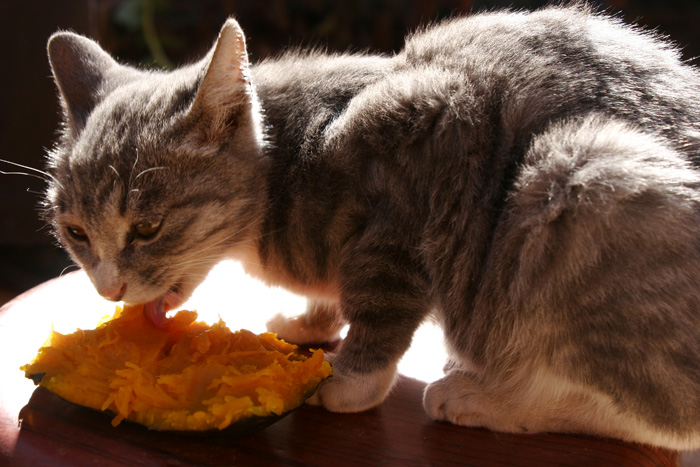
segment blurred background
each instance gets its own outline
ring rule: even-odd
[[[0,39],[2,46],[0,78],[0,158],[36,168],[43,168],[46,150],[54,144],[58,122],[59,108],[44,47],[49,35],[58,29],[71,30],[97,39],[106,50],[123,61],[141,66],[166,68],[192,61],[199,57],[212,45],[218,31],[227,16],[234,15],[245,29],[252,62],[291,46],[302,45],[322,46],[339,51],[367,49],[390,53],[400,50],[405,34],[423,24],[453,15],[508,6],[529,9],[546,5],[547,1],[489,0],[298,0],[63,0],[54,2],[36,2],[4,1],[0,7]],[[69,258],[57,247],[39,217],[38,205],[44,186],[43,180],[21,175],[0,175],[0,304],[39,283],[72,269]],[[591,3],[622,16],[625,20],[658,30],[682,47],[685,60],[700,65],[700,2],[696,0],[598,0]],[[0,171],[13,172],[18,170],[0,161]]]

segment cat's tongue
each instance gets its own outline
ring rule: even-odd
[[[152,322],[157,326],[162,327],[164,323],[166,315],[166,311],[164,305],[164,299],[165,298],[161,297],[145,304],[144,303],[143,311],[144,315]]]
[[[144,304],[143,312],[147,318],[157,326],[161,327],[165,325],[166,313],[174,307],[179,305],[181,300],[178,294],[173,292],[170,292],[150,302]]]

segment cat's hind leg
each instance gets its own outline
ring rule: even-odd
[[[461,426],[482,427],[496,431],[512,433],[532,433],[546,431],[577,431],[582,405],[588,405],[587,409],[596,411],[595,404],[592,399],[589,403],[582,390],[579,394],[572,390],[571,385],[543,372],[537,372],[537,377],[517,382],[513,379],[506,381],[493,381],[483,377],[478,372],[453,364],[447,370],[444,377],[430,384],[426,388],[423,401],[426,411],[431,418],[450,422]],[[546,382],[546,388],[541,387]]]
[[[496,431],[513,432],[526,432],[529,428],[514,422],[513,417],[506,417],[501,412],[498,401],[489,397],[479,383],[477,375],[466,370],[452,368],[444,377],[428,385],[424,393],[423,405],[428,415],[435,420],[446,421],[458,425],[464,426],[489,428]]]
[[[484,273],[469,325],[458,326],[464,311],[456,302],[443,307],[446,336],[454,352],[476,363],[470,368],[455,367],[425,390],[424,405],[431,418],[507,432],[579,432],[683,450],[700,448],[700,369],[698,280],[700,269],[699,177],[696,169],[668,144],[623,123],[599,117],[558,124],[535,140],[515,185],[502,220],[495,233],[489,266]]]
[[[305,313],[299,316],[289,317],[279,314],[270,319],[266,324],[269,331],[274,332],[285,341],[297,344],[319,344],[337,341],[340,337],[340,332],[346,323],[340,314],[337,303],[333,302],[317,300],[309,300]]]
[[[487,382],[476,373],[455,366],[443,378],[430,384],[424,392],[424,407],[431,418],[465,426],[487,428],[494,431],[512,433],[529,433],[554,432],[585,433],[662,446],[685,449],[697,442],[689,438],[684,439],[671,432],[664,433],[649,425],[634,414],[620,409],[611,397],[592,388],[575,384],[544,369],[534,370],[528,378],[515,385],[510,381]]]

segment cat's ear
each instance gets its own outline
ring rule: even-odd
[[[248,99],[250,87],[249,66],[244,34],[238,22],[231,18],[226,21],[222,28],[217,41],[213,49],[205,59],[206,73],[196,95],[191,111],[196,114],[203,113],[217,120],[230,111],[232,107],[238,107]]]
[[[47,47],[50,65],[67,114],[69,127],[74,136],[83,128],[88,116],[99,101],[101,91],[109,71],[119,66],[116,61],[95,42],[82,36],[68,32],[60,32],[52,35],[49,39]]]

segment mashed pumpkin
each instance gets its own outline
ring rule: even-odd
[[[323,360],[323,350],[312,351],[310,358],[300,354],[296,346],[277,339],[274,333],[255,334],[245,330],[231,332],[221,320],[212,326],[196,321],[196,311],[181,311],[158,326],[146,318],[140,305],[117,310],[112,318],[100,323],[96,329],[64,335],[54,331],[32,362],[21,367],[27,377],[70,402],[100,410],[108,410],[116,414],[111,424],[115,426],[126,418],[156,430],[195,430],[224,429],[246,419],[273,418],[299,406],[332,371],[329,363]]]

